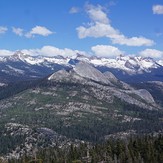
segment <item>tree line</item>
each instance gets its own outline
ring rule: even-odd
[[[163,135],[155,136],[151,136],[147,135],[145,136],[141,136],[131,137],[127,139],[117,139],[111,138],[107,141],[105,143],[99,144],[95,144],[81,143],[81,144],[77,146],[72,144],[69,148],[65,149],[60,148],[59,146],[43,149],[38,150],[33,156],[28,156],[24,155],[23,157],[18,160],[8,160],[8,163],[89,163],[87,162],[94,163],[162,163],[163,161]]]

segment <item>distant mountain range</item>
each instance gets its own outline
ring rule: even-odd
[[[72,68],[75,64],[81,61],[85,62],[95,67],[102,72],[109,71],[111,72],[119,79],[129,83],[137,82],[150,81],[163,81],[163,60],[157,61],[151,58],[136,57],[130,56],[125,56],[121,55],[115,59],[95,57],[96,56],[90,56],[90,57],[79,54],[70,57],[56,56],[52,57],[38,56],[33,57],[25,54],[20,51],[18,51],[11,56],[4,57],[0,57],[0,82],[3,83],[17,81],[36,79],[45,77],[59,70],[63,69],[67,70]]]

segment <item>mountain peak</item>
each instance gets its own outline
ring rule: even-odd
[[[87,57],[85,55],[78,53],[76,53],[76,57]]]
[[[25,61],[25,57],[26,58],[30,56],[26,54],[21,51],[17,51],[9,58],[15,61],[16,60],[17,61],[22,60],[20,61]]]
[[[71,80],[76,81],[90,80],[104,84],[111,84],[108,78],[102,73],[91,65],[85,62],[80,62],[76,64],[72,69],[68,71],[64,70],[60,70],[51,75],[48,79],[48,80],[63,81],[67,81]]]
[[[107,84],[110,83],[103,73],[102,73],[91,65],[85,62],[80,62],[78,63],[77,63],[73,70],[80,76],[85,77],[83,78],[88,78],[95,81],[100,82]]]
[[[89,57],[83,54],[81,54],[77,53],[76,56],[76,58],[74,59],[85,62],[89,62]]]
[[[26,54],[25,54],[21,51],[17,50],[19,51],[17,51],[12,55],[15,56],[20,56],[18,57],[26,56]]]

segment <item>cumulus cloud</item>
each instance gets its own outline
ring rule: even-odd
[[[60,55],[65,57],[68,56],[72,56],[77,54],[78,53],[85,54],[85,52],[83,51],[73,50],[68,48],[60,49],[56,47],[52,46],[45,46],[41,48],[41,51],[42,55],[46,55],[46,56],[50,55],[51,56],[55,56]]]
[[[153,14],[163,14],[163,5],[153,5],[152,10],[153,10]]]
[[[36,48],[37,49],[21,49],[20,51],[25,54],[32,56],[36,56],[41,55],[41,50]]]
[[[98,5],[99,6],[95,6],[93,5],[87,4],[86,7],[86,11],[91,20],[95,22],[100,22],[101,23],[108,24],[109,22],[109,20],[105,12],[103,12],[103,10],[102,6]]]
[[[69,11],[70,14],[74,14],[80,12],[80,8],[76,7],[72,7]]]
[[[154,41],[151,40],[141,36],[139,37],[133,37],[129,38],[121,34],[120,35],[116,35],[112,38],[111,39],[114,44],[117,44],[131,46],[150,46],[154,45]]]
[[[118,30],[111,26],[110,20],[109,19],[104,11],[104,9],[99,5],[97,6],[89,5],[86,7],[86,11],[89,17],[90,17],[91,23],[88,23],[88,26],[80,26],[76,28],[76,29],[78,33],[78,37],[81,39],[88,37],[93,37],[97,38],[101,37],[105,37],[109,38],[112,42],[112,43],[117,44],[131,46],[152,46],[154,43],[154,41],[141,36],[137,37],[133,37],[129,38],[124,35]]]
[[[97,38],[102,37],[109,37],[113,38],[118,33],[120,33],[108,24],[105,24],[97,22],[95,24],[90,26],[91,27],[86,28],[88,27],[81,26],[77,28],[78,34],[78,35],[80,39],[88,37],[93,37]]]
[[[25,37],[26,36],[28,38],[34,37],[35,35],[48,36],[54,33],[45,27],[41,26],[34,26],[36,27],[32,28],[30,32],[26,33]]]
[[[123,54],[124,53],[117,48],[117,47],[106,45],[98,45],[91,47],[91,49],[95,54],[96,55],[100,57],[115,57],[121,55],[119,54]]]
[[[12,27],[12,29],[13,33],[14,33],[19,36],[23,36],[23,29],[19,28]]]
[[[3,34],[7,32],[8,28],[6,27],[0,26],[0,34]]]
[[[21,28],[12,27],[12,32],[19,36],[24,36],[28,38],[31,38],[37,36],[35,35],[40,35],[45,37],[50,35],[54,33],[45,27],[41,26],[36,26],[34,27],[30,30],[30,31],[25,33],[23,29]]]
[[[9,56],[13,54],[15,52],[11,51],[4,49],[0,49],[0,56]]]
[[[163,57],[163,51],[161,51],[154,49],[146,49],[138,53],[142,56],[145,57],[149,57],[159,59]]]
[[[30,49],[19,49],[19,51],[23,52],[25,54],[32,56],[39,56],[37,55],[45,56],[49,56],[49,57],[61,55],[60,56],[66,57],[70,56],[74,56],[78,53],[85,55],[86,55],[88,54],[84,51],[75,50],[67,48],[61,49],[54,46],[43,46],[42,48]],[[0,56],[8,56],[13,55],[15,51],[12,51],[4,49],[0,49]]]
[[[42,55],[43,56],[56,56],[60,55],[65,57],[69,56],[73,56],[77,54],[78,53],[86,55],[86,52],[77,50],[73,50],[68,48],[61,49],[54,46],[43,46],[42,48],[38,49],[25,49],[21,50],[23,53],[28,54],[32,56]]]

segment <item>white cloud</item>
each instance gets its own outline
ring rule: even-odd
[[[36,56],[41,55],[41,50],[39,49],[24,49],[20,50],[22,53],[32,56]]]
[[[86,11],[88,14],[91,20],[95,22],[100,22],[101,23],[108,24],[109,22],[109,20],[105,12],[103,12],[103,8],[100,6],[101,5],[95,6],[88,4],[86,7]]]
[[[92,37],[98,38],[101,37],[108,37],[112,38],[118,34],[116,33],[120,33],[117,31],[112,27],[108,24],[104,24],[97,22],[93,25],[92,25],[89,27],[88,28],[81,26],[77,28],[79,38],[83,39],[81,38]]]
[[[124,53],[117,48],[117,47],[106,45],[96,45],[95,47],[94,45],[91,49],[95,54],[96,55],[100,57],[115,57],[121,55],[119,54],[123,54]]]
[[[73,56],[77,54],[78,53],[86,55],[86,52],[77,50],[73,50],[68,48],[61,49],[53,46],[44,46],[40,49],[25,49],[21,50],[23,53],[28,54],[32,56],[42,55],[43,56],[55,56],[60,55],[65,57],[69,56]]]
[[[33,28],[32,28],[30,32],[28,32],[25,36],[28,38],[34,37],[35,35],[48,36],[54,33],[45,27],[41,26],[37,26]]]
[[[163,5],[155,5],[152,7],[153,13],[154,14],[163,14]]]
[[[114,37],[112,38],[110,37],[113,43],[116,44],[131,46],[150,46],[154,45],[154,41],[146,38],[144,37],[139,36],[141,37],[134,37],[128,38],[125,36],[121,34],[119,35],[114,35]]]
[[[4,49],[0,49],[0,56],[9,56],[13,54],[13,51],[11,51]]]
[[[67,49],[69,48],[60,49],[53,46],[45,46],[41,48],[41,51],[42,55],[46,55],[47,56],[48,55],[55,56],[59,55],[67,57],[65,56],[72,56],[78,53],[85,53],[77,50]]]
[[[80,12],[80,8],[76,7],[72,7],[69,12],[70,14],[74,14]]]
[[[142,56],[145,57],[149,57],[158,59],[163,57],[163,51],[161,51],[154,49],[146,49],[138,53]]]
[[[37,36],[35,35],[40,35],[46,37],[44,36],[48,36],[54,33],[45,27],[41,26],[36,26],[32,28],[31,31],[30,31],[26,33],[24,31],[22,28],[18,28],[12,27],[12,29],[13,33],[14,33],[19,36],[24,36],[28,38],[31,38]]]
[[[52,46],[43,46],[43,47],[39,49],[40,48],[34,49],[19,49],[19,51],[24,52],[22,53],[27,54],[31,56],[39,56],[37,55],[46,56],[50,56],[48,57],[56,56],[60,55],[64,57],[71,56],[73,56],[77,54],[77,53],[85,55],[86,55],[88,54],[84,51],[74,50],[67,48],[62,49]],[[0,49],[0,56],[9,56],[14,54],[14,51],[12,51],[4,49]]]
[[[97,6],[89,5],[88,4],[87,11],[89,18],[90,16],[91,22],[88,27],[82,26],[80,26],[76,28],[76,29],[78,33],[78,37],[81,39],[88,37],[93,37],[97,38],[102,37],[106,37],[110,39],[111,39],[112,43],[117,44],[131,46],[152,46],[154,43],[154,41],[141,36],[139,37],[133,37],[129,38],[124,35],[118,30],[111,26],[110,22],[106,14],[101,6]]]
[[[19,36],[23,36],[23,29],[19,28],[12,27],[12,29],[13,33],[14,33]]]
[[[7,32],[8,28],[6,27],[0,26],[0,34],[3,34]]]

